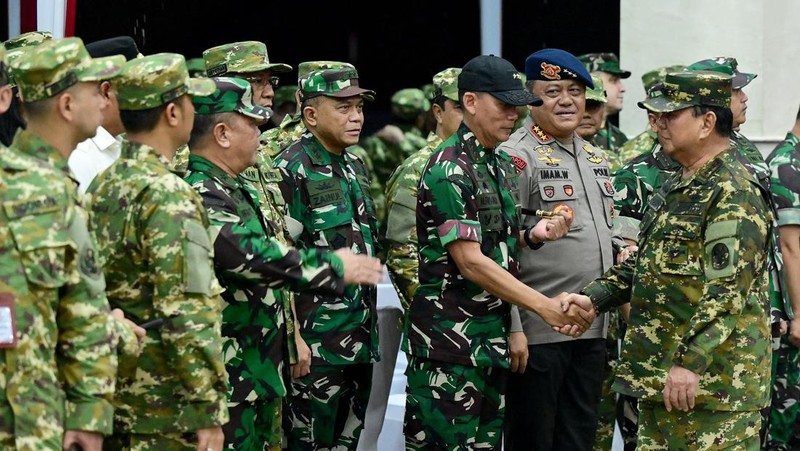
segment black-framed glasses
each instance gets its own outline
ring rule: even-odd
[[[263,88],[269,83],[273,88],[277,88],[279,84],[279,76],[263,76],[250,76],[242,77],[250,83],[255,87]]]

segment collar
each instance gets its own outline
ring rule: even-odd
[[[233,177],[210,161],[202,157],[190,153],[189,157],[187,171],[202,173],[226,188],[231,189],[236,189],[240,188],[241,184],[238,179]]]
[[[734,152],[733,147],[729,146],[726,150],[718,154],[711,160],[707,162],[691,177],[684,180],[680,180],[675,187],[680,187],[687,186],[691,184],[702,185],[707,185],[713,179],[716,174],[725,163],[732,164],[739,164],[732,152]]]
[[[100,150],[105,149],[113,145],[117,141],[103,126],[99,126],[96,131],[96,135],[90,139]]]
[[[494,148],[488,149],[482,146],[477,139],[472,131],[468,128],[466,124],[462,121],[456,133],[459,139],[462,143],[463,150],[474,163],[485,163]]]
[[[434,149],[440,145],[443,141],[444,140],[440,137],[434,132],[430,132],[426,140],[426,145],[432,149]]]
[[[10,147],[23,154],[27,155],[47,164],[62,172],[69,176],[68,160],[62,156],[58,150],[37,136],[23,129],[19,129],[16,134]]]
[[[142,143],[131,141],[125,139],[122,143],[120,155],[120,159],[130,159],[153,163],[161,164],[167,168],[172,172],[175,173],[172,167],[172,162],[165,157],[161,155],[153,148],[148,145]]]
[[[653,151],[653,156],[656,161],[657,167],[662,170],[668,170],[675,171],[680,169],[680,164],[675,161],[668,155],[666,153],[658,142],[656,142],[655,147]]]

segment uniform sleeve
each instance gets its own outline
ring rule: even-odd
[[[624,304],[630,302],[631,292],[631,285],[634,273],[634,259],[630,258],[623,263],[614,265],[604,274],[587,285],[581,292],[591,298],[593,303],[599,312],[604,313],[609,311],[616,307]]]
[[[768,250],[767,244],[772,215],[766,214],[767,207],[754,188],[747,190],[728,188],[713,203],[714,207],[709,211],[703,243],[702,265],[706,280],[696,311],[690,320],[688,329],[673,357],[673,363],[686,368],[698,374],[703,374],[711,363],[715,349],[727,340],[737,323],[737,318],[742,312],[749,296],[759,296],[758,290],[753,288],[758,278],[766,279],[765,260]],[[757,302],[767,302],[764,298]]]
[[[279,169],[281,176],[281,180],[279,186],[282,195],[286,203],[288,216],[289,216],[301,223],[305,234],[314,229],[311,224],[308,223],[309,219],[308,208],[309,203],[302,187],[302,175],[297,172],[300,168],[292,166],[289,161],[285,160],[282,153],[279,157],[275,159],[275,166]]]
[[[641,222],[644,212],[642,185],[640,178],[631,170],[629,166],[625,166],[616,172],[613,178],[613,182],[616,193],[614,197],[614,208],[618,213],[614,221],[612,232],[615,235],[634,241],[638,241],[638,234]]]
[[[800,157],[800,145],[792,147],[786,143],[769,162],[771,173],[771,192],[777,212],[778,225],[800,225]]]
[[[70,236],[76,245],[76,249],[69,249],[72,255],[67,257],[72,282],[62,288],[63,292],[56,313],[59,332],[58,337],[57,361],[60,378],[63,382],[66,399],[65,429],[93,431],[108,435],[112,433],[113,415],[112,401],[116,377],[117,361],[114,333],[111,322],[109,305],[105,293],[105,284],[102,272],[96,265],[94,259],[94,247],[90,239],[83,213],[80,209],[73,206],[68,209],[67,216]]]
[[[455,163],[444,161],[440,161],[431,165],[423,174],[420,186],[420,192],[427,191],[423,199],[426,207],[430,209],[432,222],[431,226],[437,229],[439,238],[443,246],[457,240],[481,242],[481,228],[478,216],[474,185],[462,168]]]
[[[398,173],[394,174],[387,189],[386,208],[387,213],[384,240],[384,246],[386,250],[386,264],[391,278],[406,309],[418,285],[418,252],[417,248],[418,238],[416,232],[416,215],[417,185],[419,181],[419,174],[410,166],[401,166]]]
[[[222,357],[220,288],[213,271],[212,250],[207,230],[203,222],[203,215],[193,197],[198,195],[187,184],[185,189],[150,189],[141,201],[144,209],[139,216],[142,248],[146,266],[152,270],[154,290],[152,297],[155,316],[165,319],[159,333],[168,365],[177,374],[186,393],[187,407],[182,413],[181,423],[201,428],[223,425],[227,420],[227,378]]]
[[[295,248],[286,246],[273,238],[266,236],[263,230],[251,230],[246,225],[226,196],[218,190],[204,190],[201,196],[208,212],[215,255],[214,261],[217,269],[234,279],[249,279],[255,282],[265,283],[271,288],[289,287],[293,291],[309,290],[322,292],[331,295],[342,296],[344,289],[342,260],[332,253],[313,249],[300,251]]]

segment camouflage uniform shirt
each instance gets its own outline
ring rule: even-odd
[[[613,171],[620,167],[623,162],[620,155],[621,148],[628,140],[627,136],[616,126],[606,119],[606,126],[600,129],[596,135],[592,139],[591,144],[596,147],[604,150],[607,154],[610,169]]]
[[[675,364],[701,375],[695,410],[752,411],[765,407],[769,399],[770,335],[767,319],[767,254],[772,213],[755,179],[737,160],[734,150],[728,149],[708,162],[691,177],[684,179],[677,173],[667,181],[667,187],[653,197],[642,224],[638,258],[616,266],[583,289],[601,311],[630,300],[632,308],[614,388],[618,392],[660,404],[667,373]]]
[[[508,338],[510,322],[510,308],[508,304],[464,277],[448,252],[447,245],[459,239],[480,243],[481,252],[505,270],[516,276],[518,272],[517,249],[520,231],[518,178],[508,155],[495,149],[482,147],[471,131],[462,123],[456,133],[442,143],[431,156],[421,176],[416,207],[417,214],[416,225],[419,244],[419,286],[412,299],[405,327],[403,350],[414,356],[467,366],[508,368]]]
[[[282,397],[286,395],[284,364],[287,353],[287,340],[293,340],[293,336],[288,336],[285,325],[291,314],[286,301],[289,294],[284,288],[296,290],[323,289],[334,295],[341,295],[344,289],[341,260],[329,253],[323,253],[312,250],[301,253],[273,237],[263,216],[259,213],[257,195],[246,180],[241,177],[235,178],[205,159],[195,155],[190,155],[186,180],[201,196],[208,213],[214,249],[216,274],[223,288],[222,333],[224,338],[223,351],[230,384],[228,400],[232,402],[253,401],[257,399]]]
[[[147,332],[138,361],[120,362],[115,399],[115,431],[146,434],[195,430],[224,424],[228,419],[226,401],[227,387],[220,335],[220,287],[213,273],[213,252],[207,230],[209,222],[200,197],[189,185],[169,170],[170,162],[149,146],[125,140],[123,144],[120,158],[92,181],[88,191],[91,195],[92,231],[97,240],[108,286],[107,293],[112,308],[121,308],[129,319],[137,323],[158,319],[165,320],[161,327]]]
[[[339,155],[328,152],[310,132],[282,151],[274,162],[281,172],[282,178],[280,186],[288,208],[288,214],[303,225],[304,229],[297,241],[298,245],[308,249],[333,250],[347,247],[355,253],[375,256],[379,251],[376,240],[378,227],[373,201],[368,193],[368,180],[363,164],[346,150]],[[378,358],[378,345],[376,299],[376,287],[348,285],[342,297],[304,292],[296,293],[296,309],[301,335],[312,350],[312,364],[325,364],[336,365],[371,362]]]
[[[68,176],[67,160],[54,148],[28,132],[20,129],[14,138],[11,149],[0,146],[0,294],[12,296],[16,326],[17,346],[0,349],[0,448],[5,449],[32,450],[62,450],[63,429],[76,429],[110,434],[112,429],[112,402],[117,362],[103,275],[94,258],[94,250],[86,226],[86,214],[77,202],[77,183]]]
[[[390,278],[406,311],[418,285],[418,262],[416,220],[416,205],[418,185],[422,172],[433,150],[442,143],[442,139],[435,133],[431,132],[427,139],[427,145],[410,156],[395,170],[387,183],[385,201],[386,220],[381,225],[383,231],[382,236],[385,240],[386,263]]]
[[[651,151],[657,143],[657,135],[648,125],[647,129],[638,135],[624,143],[619,150],[618,155],[619,160],[622,166],[623,165],[640,155]]]

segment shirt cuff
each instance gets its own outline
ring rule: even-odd
[[[782,209],[777,209],[777,222],[779,226],[788,225],[800,225],[800,209],[792,208],[786,208]]]
[[[66,409],[64,430],[81,430],[91,432],[96,432],[106,435],[110,435],[113,431],[113,407],[111,403],[104,399],[97,399],[81,402],[75,402],[67,400],[65,404]]]
[[[673,359],[673,364],[680,366],[700,375],[704,373],[712,361],[711,357],[702,352],[694,346],[686,346],[685,344],[681,343],[678,348]]]

